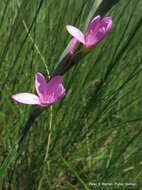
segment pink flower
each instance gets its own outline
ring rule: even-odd
[[[26,104],[30,104],[37,105],[35,104],[42,106],[47,106],[51,104],[60,100],[65,94],[65,90],[62,84],[62,77],[60,76],[56,76],[54,77],[47,83],[44,77],[41,73],[38,72],[36,75],[35,81],[35,85],[38,96],[34,94],[30,93],[20,93],[13,95],[12,96],[13,99],[21,103]]]
[[[100,15],[99,15],[92,20],[88,28],[86,36],[77,28],[71,25],[66,25],[66,28],[69,33],[75,38],[82,43],[88,48],[94,46],[102,40],[107,34],[110,30],[112,26],[112,18],[110,17],[105,17],[102,21]]]

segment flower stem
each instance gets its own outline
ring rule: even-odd
[[[45,173],[47,162],[48,157],[49,149],[51,142],[51,131],[52,127],[53,113],[52,115],[53,110],[53,106],[51,104],[50,109],[50,118],[49,131],[48,140],[46,148],[46,153],[45,154],[43,166],[42,175],[39,182],[37,190],[40,190],[41,188]]]

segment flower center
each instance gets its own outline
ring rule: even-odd
[[[40,98],[40,101],[43,103],[51,103],[54,99],[54,98],[53,94],[49,94],[45,96]]]

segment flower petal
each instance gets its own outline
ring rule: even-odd
[[[11,98],[12,98],[18,102],[25,104],[34,104],[32,105],[36,104],[40,104],[39,99],[39,97],[34,94],[30,93],[17,93],[19,94],[12,95]]]
[[[86,47],[90,47],[94,46],[102,40],[106,34],[105,28],[103,27],[99,29],[96,34],[92,35],[86,37],[86,45],[85,43]]]
[[[86,47],[90,47],[94,46],[102,40],[107,34],[110,30],[112,26],[112,19],[111,17],[108,17],[104,18],[101,22],[100,21],[97,25],[94,31],[90,29],[90,33],[89,31],[85,37],[85,45]]]
[[[70,42],[70,45],[69,50],[70,54],[73,54],[78,42],[79,41],[75,38],[72,38]]]
[[[95,33],[95,31],[97,28],[100,22],[101,17],[100,16],[99,14],[98,16],[94,17],[94,18],[89,25],[86,36],[90,34],[91,33]]]
[[[79,41],[84,44],[85,43],[84,34],[77,28],[71,25],[66,25],[66,28],[69,33]]]
[[[99,15],[95,16],[92,20],[90,25],[93,24],[99,23],[97,22],[100,21],[101,17],[102,16]]]
[[[47,84],[45,79],[43,75],[42,74],[38,72],[39,73],[36,73],[35,81],[35,85],[37,93],[41,99],[43,99],[45,91],[46,91],[46,84]]]
[[[62,76],[56,76],[52,78],[47,84],[46,91],[46,95],[45,99],[47,99],[50,104],[55,102],[61,99],[65,94],[65,90],[62,84]]]
[[[112,26],[112,18],[110,17],[105,17],[101,22],[101,26],[106,28],[106,34],[109,32]]]

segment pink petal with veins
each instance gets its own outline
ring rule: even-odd
[[[35,85],[37,93],[42,100],[44,97],[44,95],[46,91],[46,84],[47,84],[45,79],[43,75],[42,74],[38,72],[39,73],[36,73],[35,81]]]
[[[112,26],[112,18],[110,17],[105,17],[101,22],[101,26],[104,26],[106,29],[106,34],[109,32]]]
[[[106,34],[105,32],[105,28],[103,27],[99,29],[95,35],[90,35],[86,36],[86,44],[85,42],[86,47],[90,47],[94,46],[103,39]]]
[[[94,17],[94,18],[89,25],[86,36],[90,34],[91,33],[95,33],[96,30],[100,22],[101,17],[100,16],[99,14],[98,16]]]
[[[46,90],[46,98],[48,99],[49,103],[53,103],[61,99],[65,94],[65,90],[62,84],[62,77],[60,76],[56,76],[54,77],[47,83]]]
[[[21,93],[13,95],[10,97],[12,98],[18,102],[25,104],[34,104],[32,105],[36,104],[40,104],[39,99],[40,98],[36,95],[31,93]]]
[[[85,43],[84,34],[77,28],[71,25],[66,25],[66,28],[69,33],[79,41],[83,43],[84,45]]]

